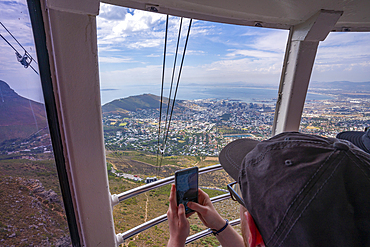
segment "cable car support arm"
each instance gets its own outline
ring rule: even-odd
[[[295,26],[291,27],[289,37],[287,43],[284,62],[281,77],[279,89],[278,98],[276,105],[272,133],[273,136],[282,132],[291,131],[298,131],[305,100],[313,66],[319,42],[325,39],[343,13],[342,11],[321,10],[305,22]]]

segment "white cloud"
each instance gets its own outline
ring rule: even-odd
[[[109,20],[124,20],[128,12],[126,8],[118,8],[112,5],[108,4],[101,4],[100,6],[99,17],[102,18]]]
[[[244,59],[224,60],[218,61],[202,66],[200,70],[205,77],[207,73],[211,77],[222,77],[222,80],[228,80],[225,82],[242,81],[249,83],[255,83],[254,79],[250,81],[250,74],[259,73],[262,81],[269,84],[276,83],[276,80],[270,81],[265,80],[264,77],[274,78],[279,74],[281,70],[282,64],[272,61],[267,61],[263,59],[255,60],[248,58],[242,58]],[[223,82],[220,79],[219,83]],[[271,77],[268,76],[271,75]]]
[[[133,62],[132,58],[113,57],[99,57],[99,63],[128,63]]]
[[[255,84],[262,83],[270,85],[278,85],[278,81],[280,77],[281,66],[276,63],[267,64],[262,61],[252,61],[249,59],[246,58],[242,59],[217,61],[210,64],[206,64],[202,66],[193,66],[187,65],[183,67],[181,79],[181,84],[200,83],[207,85],[241,82],[248,84]],[[110,71],[110,72],[101,72],[101,81],[104,82],[104,88],[114,88],[123,89],[131,85],[135,85],[138,87],[148,85],[156,85],[160,88],[162,66],[151,66],[139,67],[131,69]],[[172,68],[167,68],[165,73],[166,83],[171,79]],[[176,71],[178,72],[179,68],[177,67]]]
[[[143,40],[136,42],[132,42],[128,44],[128,48],[133,49],[145,48],[152,47],[157,47],[161,45],[162,41],[161,39],[145,39],[147,40]]]
[[[131,10],[127,11],[127,9],[102,3],[100,13],[97,19],[99,52],[108,51],[118,48],[121,49],[140,50],[144,48],[155,48],[162,53],[162,48],[164,44],[166,17],[167,16],[162,14],[138,10]],[[167,43],[168,51],[170,52],[175,49],[180,21],[180,18],[171,16],[169,17]],[[181,31],[182,38],[181,39],[183,44],[187,32],[187,28],[189,23],[189,19],[183,19],[182,32]],[[193,26],[192,33],[193,35],[199,32],[203,32],[200,29]]]
[[[151,54],[149,55],[145,56],[147,57],[160,57],[160,55],[156,54]]]
[[[368,81],[370,77],[369,66],[370,68],[370,33],[330,33],[326,40],[320,43],[317,54],[312,76],[312,79],[316,81],[336,81],[340,80],[353,81]]]
[[[104,88],[112,88],[116,89],[123,88],[128,85],[135,85],[137,86],[142,85],[155,84],[160,83],[161,73],[161,66],[149,65],[150,66],[131,68],[133,69],[119,70],[109,71],[100,73],[101,81],[104,82]]]
[[[186,56],[195,55],[205,55],[206,53],[205,51],[199,50],[188,50],[190,49],[186,50]],[[183,53],[183,51],[179,51],[181,52],[177,52],[182,55]]]
[[[281,58],[281,53],[272,52],[260,50],[229,50],[233,52],[226,54],[226,56],[231,57],[243,56],[256,58],[259,59],[277,59]]]
[[[160,14],[137,10],[128,11],[124,8],[101,3],[101,9],[100,14],[97,18],[99,48],[103,48],[106,45],[123,47],[127,46],[131,49],[136,49],[144,47],[151,47],[160,45],[163,37],[163,32],[157,28],[159,24],[165,20],[165,16]],[[131,41],[136,40],[135,44]]]
[[[254,36],[256,37],[254,43],[249,47],[251,47],[258,50],[273,51],[277,52],[284,53],[285,51],[288,35],[288,31],[286,30],[273,30],[271,29],[267,32],[265,31],[261,34]]]

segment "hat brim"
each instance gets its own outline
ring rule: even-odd
[[[338,134],[337,134],[336,138],[345,140],[349,141],[355,145],[363,150],[368,152],[363,142],[362,137],[366,132],[356,131],[345,131],[347,132],[342,132]]]
[[[219,155],[219,161],[221,165],[228,174],[236,181],[238,181],[239,174],[243,159],[260,141],[246,138],[242,139],[238,139],[230,143],[223,148]]]

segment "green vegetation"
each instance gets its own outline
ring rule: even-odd
[[[102,109],[103,113],[116,113],[124,115],[124,117],[128,117],[127,111],[135,111],[139,109],[157,109],[159,105],[160,99],[160,97],[152,94],[142,94],[144,95],[132,96],[125,98],[118,99],[108,103],[102,106]],[[168,98],[163,97],[163,106],[165,110],[168,103]],[[181,100],[178,100],[176,105],[177,107],[181,106]]]
[[[215,197],[221,195],[226,193],[221,191],[208,189],[203,189],[203,191],[207,193],[210,197],[210,198]]]
[[[206,237],[201,241],[202,245],[206,246],[210,246],[214,247],[219,246],[219,242],[217,241],[216,237]]]
[[[111,171],[113,166],[112,165],[111,163],[107,162],[107,171],[110,172]]]
[[[161,195],[163,195],[167,197],[169,197],[171,188],[171,185],[167,185],[163,186],[151,191],[150,193],[154,194],[153,195],[153,196],[158,197]]]
[[[198,232],[202,230],[199,226],[195,225],[190,225],[190,229],[194,231]]]
[[[249,132],[244,130],[240,130],[227,127],[223,126],[225,127],[218,128],[219,133],[224,134],[222,135],[231,134],[247,134],[251,132]]]
[[[21,177],[27,179],[38,179],[43,185],[46,189],[51,189],[59,195],[61,195],[60,191],[58,178],[54,160],[39,160],[17,159],[11,159],[9,160],[0,160],[0,174],[6,176]],[[50,159],[53,156],[49,155]]]
[[[129,205],[137,205],[137,201],[136,197],[135,197],[128,199],[123,202],[124,204]]]
[[[228,113],[227,114],[223,114],[221,117],[222,120],[227,121],[232,117],[232,114]]]
[[[136,247],[137,246],[134,242],[130,241],[128,245],[128,247]]]

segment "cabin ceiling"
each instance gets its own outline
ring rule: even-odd
[[[153,6],[161,13],[203,20],[251,26],[260,26],[273,28],[288,29],[292,26],[299,24],[305,21],[322,9],[337,11],[343,11],[343,14],[333,29],[333,31],[370,31],[370,0],[307,0],[303,1],[295,0],[206,0],[104,0],[101,2],[137,9],[146,10]]]

